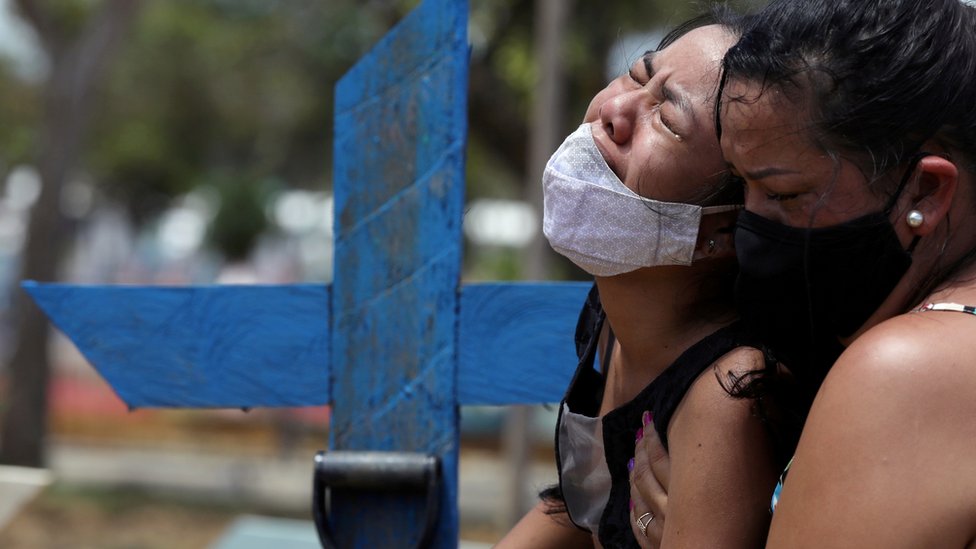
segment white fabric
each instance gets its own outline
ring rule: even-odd
[[[590,124],[584,123],[566,139],[549,160],[543,175],[544,199],[543,231],[553,249],[568,258],[585,271],[596,276],[611,276],[628,272],[644,267],[667,265],[688,265],[692,262],[702,215],[737,209],[741,206],[702,207],[697,205],[659,201],[641,196],[625,186],[609,167],[595,143]]]
[[[573,522],[595,534],[598,533],[600,519],[608,500],[611,486],[611,479],[604,452],[602,422],[600,417],[591,417],[571,412],[567,404],[563,403],[559,426],[560,484],[566,507]]]

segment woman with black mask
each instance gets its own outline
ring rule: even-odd
[[[726,55],[718,119],[723,155],[746,188],[745,210],[737,223],[735,240],[741,272],[735,288],[738,308],[809,389],[818,391],[795,456],[777,494],[768,547],[976,547],[976,339],[976,161],[976,9],[957,0],[774,0],[757,16],[752,27]],[[632,493],[666,523],[667,458],[652,439],[636,449],[639,474],[632,477]]]

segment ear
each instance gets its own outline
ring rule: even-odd
[[[958,169],[953,162],[940,156],[930,155],[920,160],[915,170],[917,183],[906,189],[907,200],[901,209],[902,217],[894,222],[899,226],[908,228],[913,236],[925,236],[931,234],[944,220],[952,205],[958,182]],[[922,213],[922,223],[916,227],[908,226],[907,215],[912,210]]]
[[[693,260],[726,258],[735,256],[734,241],[734,227],[739,214],[739,210],[702,215],[698,235]]]

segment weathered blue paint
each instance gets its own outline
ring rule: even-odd
[[[130,407],[185,407],[189,408],[317,405],[326,404],[329,384],[327,365],[331,341],[328,333],[330,292],[325,285],[268,286],[148,287],[73,286],[25,282],[23,286],[59,329],[63,331]]]
[[[330,334],[329,307],[331,288],[325,285],[192,287],[81,286],[27,282],[22,285],[130,408],[304,407],[326,404],[331,364],[330,341],[342,333]],[[579,283],[489,283],[462,286],[460,301],[458,375],[458,405],[497,405],[558,402],[574,370],[573,335],[578,310],[590,285]]]
[[[432,453],[441,457],[444,477],[441,512],[433,547],[456,547],[458,537],[457,492],[458,425],[457,390],[457,321],[461,255],[461,222],[463,202],[468,60],[466,1],[426,0],[403,20],[344,76],[336,88],[334,142],[335,244],[332,333],[343,335],[333,340],[331,449],[351,450],[396,450]],[[333,493],[331,500],[338,547],[410,547],[419,538],[425,510],[424,499],[394,495]]]
[[[329,447],[346,450],[394,450],[433,453],[441,457],[444,475],[441,512],[434,547],[456,547],[458,536],[457,497],[458,407],[462,404],[557,402],[574,370],[573,335],[577,313],[589,284],[496,284],[459,287],[466,123],[467,59],[467,2],[463,0],[425,0],[345,76],[337,87],[335,109],[335,273],[333,286],[161,288],[78,287],[24,283],[26,289],[131,407],[225,407],[334,405]],[[423,496],[334,493],[331,499],[339,547],[407,547],[419,536],[424,510]]]
[[[547,403],[560,401],[574,372],[577,361],[574,342],[575,327],[580,308],[590,287],[590,283],[529,283],[497,284],[468,285],[462,288],[461,299],[460,350],[458,380],[460,402],[467,405],[481,404],[494,405],[528,403]]]

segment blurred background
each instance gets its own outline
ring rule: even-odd
[[[23,279],[92,284],[164,284],[329,283],[332,270],[331,156],[333,87],[341,75],[417,2],[407,0],[0,0],[0,463],[7,465],[0,473],[0,547],[238,547],[257,532],[315,541],[307,522],[312,454],[327,445],[327,408],[205,411],[128,410],[69,343],[51,328],[16,285]],[[541,170],[562,137],[578,125],[589,99],[672,27],[708,5],[680,0],[471,0],[471,57],[464,280],[585,279],[586,275],[551,253],[541,237]],[[462,412],[461,503],[462,538],[478,545],[497,540],[555,477],[551,442],[555,411],[549,407],[466,408]]]

